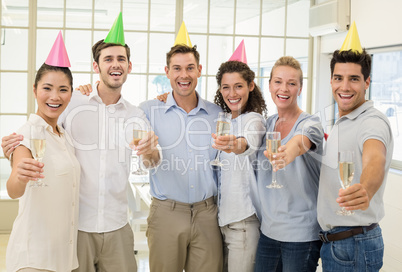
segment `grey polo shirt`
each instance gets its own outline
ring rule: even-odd
[[[383,196],[388,172],[392,158],[393,146],[393,139],[390,125],[386,116],[373,107],[373,101],[368,101],[347,115],[343,116],[337,120],[333,128],[329,134],[322,161],[318,199],[318,206],[317,210],[319,223],[322,229],[326,231],[339,226],[366,226],[373,223],[377,223],[384,217],[384,211]],[[339,190],[341,186],[339,178],[338,161],[338,152],[342,150],[349,150],[354,151],[355,172],[352,184],[359,183],[362,170],[362,160],[363,144],[370,139],[375,139],[380,141],[386,146],[386,159],[384,180],[381,186],[371,200],[369,208],[365,211],[357,210],[353,216],[340,216],[335,213],[340,208],[336,200]]]

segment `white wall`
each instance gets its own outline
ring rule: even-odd
[[[402,45],[402,15],[401,17],[402,4],[402,0],[351,0],[351,21],[355,21],[362,46],[369,50],[374,48]],[[385,245],[384,267],[381,271],[391,272],[398,271],[402,271],[402,235],[400,234],[402,227],[402,203],[401,199],[402,185],[402,172],[391,171],[388,176],[384,199],[386,213],[385,217],[380,223],[383,230],[383,234]],[[335,50],[340,48],[346,36],[347,32],[328,35],[321,38],[315,39],[315,49],[319,52],[314,56],[315,67],[314,71],[315,87],[314,91],[313,112],[320,112],[325,121],[331,119],[331,114],[328,114],[331,103],[330,72],[329,66],[330,54]]]

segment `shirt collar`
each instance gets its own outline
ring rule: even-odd
[[[89,94],[88,98],[88,102],[92,100],[93,100],[100,104],[103,104],[103,102],[98,92],[98,84],[93,84],[92,89],[93,91]],[[124,98],[123,100],[123,96],[121,95],[118,101],[114,104],[108,105],[109,106],[114,105],[112,106],[118,107],[122,107],[126,109],[128,108],[127,102]]]
[[[201,98],[197,91],[195,91],[198,100],[197,104],[198,105],[187,114],[191,115],[195,115],[201,110],[205,111],[208,115],[209,114],[205,101]],[[173,92],[169,94],[166,101],[166,106],[165,113],[171,109],[173,108],[177,108],[182,109],[182,108],[178,106],[173,96]]]
[[[351,120],[355,119],[360,115],[366,111],[368,109],[373,107],[374,106],[374,102],[370,100],[367,100],[367,101],[357,108],[348,114],[338,119],[338,121],[342,120],[346,118]]]
[[[48,124],[43,118],[36,114],[30,114],[29,119],[28,119],[30,123],[36,126],[41,126],[45,127],[45,129],[51,133],[55,134],[51,125]],[[64,134],[64,130],[61,126],[57,125],[57,128],[60,134],[60,136]]]

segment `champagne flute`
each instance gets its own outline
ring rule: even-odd
[[[354,165],[354,152],[352,151],[341,151],[338,153],[339,169],[339,177],[342,188],[345,189],[349,187],[353,181],[355,168]],[[353,211],[349,211],[342,207],[340,211],[339,209],[336,213],[338,215],[346,216],[350,216],[354,214],[354,212]]]
[[[222,136],[226,136],[230,134],[230,130],[232,115],[231,113],[223,112],[219,112],[218,117],[217,123],[216,132],[217,137]],[[218,150],[216,157],[214,160],[210,162],[211,165],[218,166],[222,166],[222,164],[219,159],[220,154],[222,150]]]
[[[43,126],[31,126],[31,152],[34,159],[39,162],[42,162],[44,155],[46,147],[46,139],[45,132],[46,128]],[[40,179],[37,180],[32,182],[30,186],[31,187],[44,187],[49,186]]]
[[[136,147],[142,139],[145,138],[148,133],[148,131],[146,128],[145,130],[142,128],[136,125],[135,124],[133,131],[133,143]],[[132,158],[132,159],[137,158],[137,159],[135,164],[131,164],[137,166],[137,168],[136,170],[132,172],[132,174],[137,175],[145,175],[149,172],[143,169],[142,170],[141,161],[141,156],[136,154],[138,151],[137,150],[133,150],[134,155]]]
[[[274,166],[272,164],[273,159],[273,155],[278,152],[278,148],[280,147],[281,143],[281,136],[280,132],[279,132],[273,131],[275,132],[267,132],[266,135],[266,149],[268,154],[268,158],[271,164],[272,167],[272,183],[266,186],[268,188],[279,189],[283,187],[284,186],[277,183],[276,173],[273,169]]]

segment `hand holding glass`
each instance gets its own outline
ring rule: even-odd
[[[46,147],[45,127],[43,126],[32,126],[31,129],[31,151],[32,155],[36,161],[41,162],[42,162],[44,155]],[[33,187],[44,187],[49,186],[40,179],[37,180],[32,182],[30,186]]]
[[[348,188],[351,184],[353,180],[354,174],[354,152],[352,151],[340,151],[338,155],[339,167],[339,177],[342,188],[344,189]],[[352,211],[348,211],[343,207],[335,213],[338,215],[347,216],[353,215],[355,213]]]
[[[277,172],[273,171],[274,166],[272,164],[273,159],[274,161],[273,154],[278,153],[278,149],[281,145],[281,136],[280,132],[267,132],[266,135],[266,149],[268,154],[268,158],[271,164],[272,168],[272,183],[266,186],[268,188],[279,189],[283,187],[283,185],[278,184],[277,181],[276,177],[276,173]]]
[[[133,143],[136,147],[142,139],[145,138],[148,133],[148,131],[146,128],[145,130],[139,127],[137,127],[135,126],[133,130]],[[135,150],[134,151],[134,155],[136,155],[137,160],[136,167],[137,165],[137,169],[136,170],[132,172],[132,174],[137,175],[145,175],[149,172],[141,168],[141,156],[136,154],[139,151]]]
[[[231,113],[221,112],[220,112],[218,116],[216,132],[217,137],[222,136],[228,136],[230,133],[230,126],[232,117]],[[221,150],[220,149],[217,153],[216,157],[212,162],[211,160],[211,165],[218,166],[222,166],[222,164],[219,159],[219,156],[221,152]]]

